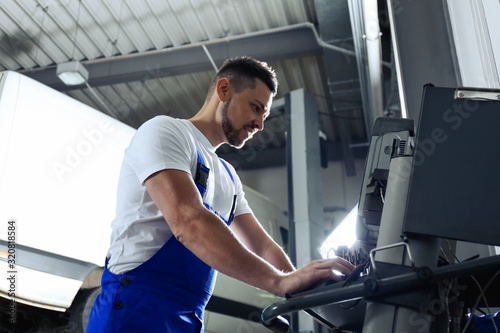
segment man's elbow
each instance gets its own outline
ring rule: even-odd
[[[196,242],[199,236],[200,232],[200,225],[202,218],[204,212],[195,211],[192,209],[179,209],[176,215],[167,220],[169,224],[171,230],[175,238],[185,246],[191,243]]]

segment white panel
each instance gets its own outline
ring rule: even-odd
[[[14,290],[15,296],[15,301],[58,311],[63,311],[70,307],[75,296],[82,284],[82,281],[70,279],[41,272],[20,266],[16,266],[15,280],[15,287],[11,289],[10,281],[4,276],[0,279],[0,296],[10,299],[9,294],[9,290]],[[6,272],[11,271],[5,261],[0,260],[0,268],[2,272]],[[4,274],[8,277],[11,275]]]
[[[17,73],[10,72],[1,79],[6,89],[1,95],[0,108],[1,129],[0,134],[0,160],[2,161],[0,179],[0,238],[6,240],[6,224],[9,219],[16,219],[18,228],[16,242],[30,247],[97,264],[102,266],[109,244],[110,224],[115,215],[116,189],[123,152],[135,130],[69,97]]]
[[[462,82],[463,86],[472,87],[499,88],[500,84],[498,66],[495,62],[495,58],[499,59],[500,55],[499,44],[500,33],[498,19],[496,15],[500,15],[500,2],[494,0],[474,1],[470,0],[457,2],[459,1],[448,0],[448,5],[452,30],[456,48]]]
[[[500,2],[497,0],[483,0],[483,5],[486,18],[486,24],[490,35],[491,45],[493,53],[494,60],[496,67],[498,77],[500,77],[500,20],[498,19],[500,16]]]
[[[307,170],[307,159],[305,158],[306,149],[305,116],[306,113],[304,109],[305,102],[303,90],[302,93],[298,92],[290,95],[290,105],[297,109],[302,108],[302,112],[291,112],[291,128],[290,130],[294,139],[293,150],[296,154],[292,154],[292,163],[294,171],[292,177],[293,177],[294,195],[293,201],[294,207],[294,219],[296,224],[306,221],[309,221],[308,198],[308,188],[307,177],[305,177]],[[306,249],[303,253],[309,253],[309,249]],[[297,235],[304,235],[297,230]],[[302,253],[298,251],[297,250],[297,254]]]

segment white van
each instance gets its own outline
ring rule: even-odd
[[[117,181],[123,152],[136,130],[90,107],[25,76],[8,71],[0,73],[0,271],[5,277],[0,278],[1,313],[2,326],[9,332],[9,327],[24,325],[35,309],[43,309],[41,313],[62,313],[70,320],[69,327],[71,332],[84,332],[89,311],[98,292],[102,267],[109,243],[110,223],[114,217]],[[260,310],[277,300],[274,296],[219,274],[213,298],[207,308],[205,323],[207,332],[268,332],[260,323]],[[246,187],[247,198],[257,217],[279,245],[286,246],[287,216],[260,194]],[[41,330],[35,321],[33,329]],[[44,321],[43,328],[51,325]]]

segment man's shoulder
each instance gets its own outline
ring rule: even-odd
[[[158,115],[143,123],[139,128],[141,127],[148,126],[165,126],[183,124],[187,121],[186,120],[177,118],[174,118],[170,116],[164,115]]]
[[[141,125],[138,129],[138,131],[153,131],[157,133],[162,133],[166,134],[171,133],[177,135],[184,133],[187,133],[191,131],[188,123],[189,121],[185,119],[174,118],[169,116],[163,115],[158,115],[148,120]]]

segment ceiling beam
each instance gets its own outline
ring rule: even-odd
[[[89,73],[89,85],[93,87],[160,78],[213,70],[211,60],[205,51],[204,45],[217,66],[221,66],[226,59],[235,56],[248,55],[267,62],[318,54],[322,52],[314,26],[309,23],[301,24],[212,40],[203,42],[158,50],[86,61],[81,61]],[[66,91],[74,89],[81,89],[83,85],[77,86],[67,86],[57,77],[56,72],[57,64],[45,68],[25,70],[20,72],[59,91]]]

